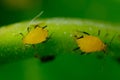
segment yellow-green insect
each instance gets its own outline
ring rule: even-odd
[[[41,27],[38,25],[36,25],[34,29],[30,31],[28,31],[28,34],[24,37],[23,38],[23,43],[26,44],[36,44],[41,43],[45,41],[46,41],[46,40],[48,37],[48,30],[44,28],[48,27],[47,26]]]
[[[29,30],[29,27],[28,27],[27,31],[28,29],[28,34],[24,37],[23,38],[23,43],[25,44],[29,44],[34,45],[35,48],[35,44],[42,43],[49,39],[51,37],[48,37],[48,30],[46,29],[47,25],[43,27],[38,26],[40,25],[35,25],[34,28],[35,29]],[[54,60],[56,56],[54,55],[41,56],[37,54],[35,54],[35,57],[40,59],[42,63],[48,62]],[[21,34],[23,35],[22,32]],[[37,53],[38,53],[38,52],[37,51]]]
[[[23,44],[28,44],[29,46],[29,44],[33,46],[34,49],[38,49],[36,48],[35,44],[37,44],[45,42],[49,39],[51,38],[52,34],[49,36],[48,35],[48,30],[46,29],[47,25],[44,25],[44,23],[32,25],[30,24],[43,13],[43,12],[44,11],[40,12],[37,16],[33,18],[29,24],[29,25],[28,29],[27,27],[28,32],[25,36],[21,33],[19,33],[23,36],[22,40]],[[38,52],[35,53],[35,57],[41,60],[41,62],[44,62],[42,63],[54,60],[56,56],[55,55],[51,55],[41,56],[40,54],[36,54],[36,53],[40,53]],[[31,26],[32,26],[34,27],[29,27]],[[39,50],[35,50],[37,51]]]
[[[44,23],[32,25],[33,27],[31,28],[34,28],[30,30],[31,26],[30,28],[32,21],[33,23],[35,19],[36,20],[39,16],[41,16],[43,12],[42,10],[40,13],[31,20],[27,29],[28,31],[27,35],[24,36],[22,33],[20,33],[23,37],[23,43],[26,44],[34,44],[32,45],[36,44],[41,43],[47,40],[48,36],[48,30],[46,29],[47,25],[44,25]]]
[[[79,47],[73,50],[75,50],[79,49],[85,54],[92,53],[90,52],[104,51],[106,50],[106,44],[103,43],[98,37],[90,35],[90,34],[86,32],[81,32],[85,34],[86,35],[79,36],[75,35],[76,42],[78,46]]]

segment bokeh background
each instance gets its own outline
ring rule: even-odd
[[[89,19],[96,20],[105,21],[113,23],[119,23],[120,21],[120,0],[0,0],[0,26],[9,24],[22,21],[29,20],[30,20],[41,11],[42,11],[43,9],[44,13],[41,17],[42,18],[59,17],[71,17],[76,18]]]

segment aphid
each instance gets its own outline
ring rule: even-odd
[[[44,28],[48,27],[47,26],[41,27],[39,25],[35,25],[34,29],[30,31],[28,27],[27,31],[28,29],[28,34],[25,36],[24,36],[22,40],[25,45],[27,44],[28,45],[32,45],[34,49],[36,49],[35,51],[38,51],[36,47],[35,44],[43,43],[49,39],[51,38],[49,37],[48,36],[48,30]],[[50,61],[54,59],[54,55],[53,57],[51,56],[45,56],[41,57],[35,57],[38,58],[42,61],[40,62],[46,62]],[[23,35],[22,32],[21,35]],[[35,54],[35,56],[36,56],[36,55]]]
[[[98,37],[90,35],[89,33],[85,32],[81,32],[81,33],[86,34],[81,36],[75,35],[75,37],[78,47],[75,49],[74,50],[80,49],[82,52],[81,54],[87,54],[92,52],[103,51],[105,52],[106,48],[106,44],[103,43]],[[98,31],[98,35],[100,35],[100,31]]]
[[[24,37],[23,38],[23,43],[26,44],[36,44],[41,43],[45,41],[46,41],[46,40],[48,37],[48,30],[44,29],[48,26],[41,27],[38,25],[36,25],[34,29],[30,31],[28,31],[28,34]]]
[[[46,29],[47,25],[42,26],[41,27],[42,23],[41,24],[37,24],[33,25],[34,28],[30,30],[30,27],[29,27],[34,20],[40,16],[43,12],[40,12],[36,17],[32,19],[28,26],[27,30],[28,32],[25,36],[21,33],[19,33],[23,36],[23,40],[22,38],[24,44],[34,44],[32,45],[36,44],[41,43],[47,40],[48,36],[48,30]]]
[[[52,35],[48,36],[48,30],[46,29],[47,25],[41,26],[43,24],[41,23],[42,24],[37,24],[33,25],[32,29],[33,27],[33,29],[30,30],[31,27],[28,27],[27,29],[28,33],[24,36],[21,32],[20,34],[23,36],[22,40],[23,44],[32,45],[34,49],[37,49],[35,50],[38,54],[40,52],[37,52],[38,50],[36,46],[35,45],[37,44],[46,42],[49,38],[50,39],[51,36]],[[47,62],[53,60],[54,60],[55,56],[54,55],[50,55],[42,56],[42,57],[38,55],[35,54],[35,57],[40,59],[42,63],[43,62]],[[36,17],[32,19],[29,25],[30,26],[33,21],[43,13],[42,11],[41,13],[36,16]]]

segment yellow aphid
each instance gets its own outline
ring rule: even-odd
[[[48,32],[45,28],[37,26],[38,27],[36,27],[32,30],[28,32],[28,33],[23,39],[23,43],[26,44],[36,44],[44,42],[47,38],[48,36]]]
[[[106,47],[106,45],[97,37],[89,35],[85,35],[79,38],[76,37],[76,41],[80,50],[83,52],[88,53],[100,51],[105,51]]]

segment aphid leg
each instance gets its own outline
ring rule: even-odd
[[[51,39],[51,36],[50,36],[46,38],[46,42],[47,41]]]
[[[46,25],[41,28],[44,29],[48,26]]]
[[[44,43],[45,43],[50,40],[53,34],[52,32],[49,36],[50,37],[47,37],[45,41],[41,42]]]
[[[80,55],[84,55],[85,53],[86,52],[81,52]]]
[[[83,35],[78,37],[77,35],[73,36],[77,39],[80,39],[84,37]]]
[[[22,37],[22,41],[24,36],[23,33],[19,33]]]
[[[82,33],[87,35],[91,35],[87,32],[83,31],[78,31],[77,29],[77,32]]]
[[[106,50],[103,50],[103,52],[106,56],[107,53]]]
[[[40,27],[38,24],[34,26],[34,28],[39,27]],[[48,26],[46,25],[41,28],[44,29]]]
[[[77,38],[78,39],[85,37],[84,36],[83,35]]]
[[[78,47],[74,49],[72,50],[74,51],[81,49]]]
[[[27,27],[27,31],[29,34],[30,30],[30,27]]]
[[[46,39],[46,40],[41,43],[45,43],[50,39]]]
[[[98,30],[98,36],[100,36],[101,32],[102,31]]]
[[[90,35],[88,32],[82,31],[82,33],[87,34],[85,35]]]
[[[41,26],[38,25],[38,24],[34,26],[34,29]]]
[[[50,37],[47,37],[45,41],[41,42],[44,43],[46,43],[49,39],[50,41]]]

